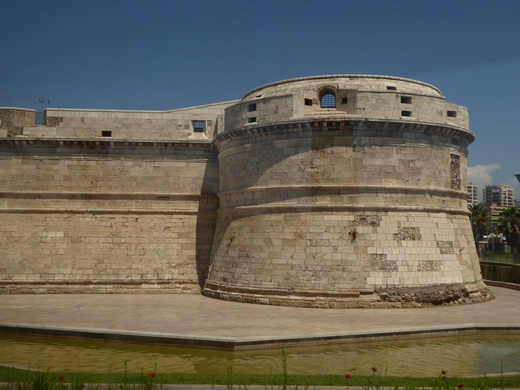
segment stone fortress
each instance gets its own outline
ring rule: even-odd
[[[35,125],[36,111],[14,108],[0,108],[0,153],[2,172],[0,183],[0,293],[157,293],[200,292],[214,298],[254,303],[327,308],[361,308],[415,307],[427,304],[478,302],[492,298],[482,279],[468,215],[466,185],[467,146],[473,141],[467,108],[446,102],[439,89],[422,82],[395,77],[360,75],[334,75],[293,79],[272,83],[250,91],[240,100],[169,111],[143,111],[46,109],[43,127]]]

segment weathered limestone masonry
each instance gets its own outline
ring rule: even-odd
[[[216,220],[218,181],[217,156],[211,142],[214,132],[222,123],[223,109],[233,102],[165,112],[149,112],[74,110],[46,110],[46,126],[35,126],[34,115],[30,127],[26,123],[17,127],[2,120],[21,110],[1,109],[3,137],[0,141],[0,154],[2,174],[0,180],[0,276],[0,293],[121,292],[199,292],[206,276]]]
[[[45,126],[35,126],[35,111],[9,108],[0,109],[0,154],[2,173],[0,180],[0,293],[117,292],[202,292],[210,297],[256,303],[330,308],[380,307],[408,307],[449,302],[477,302],[492,298],[482,281],[466,207],[466,169],[467,147],[475,138],[468,128],[468,110],[446,102],[438,89],[427,84],[401,78],[381,76],[338,75],[287,80],[257,88],[240,100],[165,112],[51,109],[45,111]]]
[[[448,302],[474,302],[492,298],[481,279],[478,260],[473,244],[466,203],[466,169],[467,147],[475,138],[468,128],[468,110],[464,107],[446,103],[439,90],[425,83],[393,77],[344,75],[306,78],[273,83],[249,92],[240,103],[226,109],[224,132],[216,135],[215,142],[219,150],[220,205],[209,276],[203,290],[204,295],[224,299],[267,304],[337,308],[374,307],[410,307]]]

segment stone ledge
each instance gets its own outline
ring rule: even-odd
[[[233,351],[239,351],[317,345],[326,345],[365,342],[416,339],[430,337],[440,337],[470,335],[515,335],[520,334],[520,326],[505,326],[483,325],[416,327],[405,329],[390,329],[386,331],[350,332],[334,334],[326,334],[277,337],[206,337],[186,336],[168,333],[136,332],[99,329],[91,329],[44,326],[35,326],[23,324],[0,324],[0,332],[5,333],[45,336],[64,337],[79,339],[113,341],[176,346],[209,348]]]
[[[144,209],[131,208],[125,209],[126,208],[117,209],[113,208],[109,209],[97,208],[70,208],[72,209],[64,208],[11,208],[1,209],[0,207],[0,213],[14,214],[18,213],[20,214],[27,213],[50,214],[61,214],[65,213],[76,214],[136,214],[181,215],[215,214],[217,210],[210,211],[184,210]]]
[[[140,280],[123,282],[115,280],[97,281],[86,280],[84,281],[0,281],[0,294],[135,294],[167,294],[190,293],[200,293],[200,287],[198,283],[194,281],[153,281],[149,280],[145,281]]]
[[[35,147],[40,153],[55,153],[59,154],[76,153],[80,150],[82,154],[102,154],[119,155],[124,154],[124,152],[136,154],[150,154],[164,156],[175,155],[181,151],[191,152],[196,151],[206,154],[215,154],[215,149],[210,141],[140,141],[122,140],[84,139],[80,140],[70,139],[51,139],[23,137],[17,138],[7,138],[0,139],[0,151],[4,152],[27,152],[24,150],[30,147],[33,151]]]
[[[202,295],[223,300],[269,305],[333,309],[355,309],[359,308],[368,309],[391,309],[414,308],[452,304],[461,304],[485,302],[495,298],[486,287],[476,291],[471,291],[463,285],[441,285],[418,287],[375,288],[373,292],[368,290],[336,291],[301,291],[247,287],[240,287],[209,282],[202,290]]]
[[[439,213],[455,215],[463,215],[467,217],[468,213],[466,210],[442,208],[425,207],[419,206],[403,206],[373,205],[368,206],[346,205],[333,205],[329,206],[325,205],[305,204],[278,204],[274,203],[269,205],[263,205],[241,206],[226,208],[219,208],[218,213],[248,213],[257,214],[262,212],[267,213],[279,212],[288,213],[317,212],[343,211],[364,212],[399,212],[408,211],[430,213]]]
[[[268,123],[261,125],[242,127],[228,130],[215,136],[214,143],[220,147],[222,143],[239,138],[242,142],[248,138],[257,138],[261,135],[264,135],[272,133],[281,136],[287,137],[286,133],[301,133],[301,138],[305,137],[304,133],[309,133],[309,136],[316,137],[316,132],[322,132],[324,137],[327,133],[331,132],[330,136],[337,136],[342,132],[349,132],[345,135],[353,136],[353,131],[375,131],[382,132],[376,137],[381,138],[402,138],[402,134],[392,135],[390,131],[407,131],[415,134],[423,132],[432,135],[438,135],[442,134],[450,138],[455,136],[465,140],[469,144],[475,140],[475,135],[471,130],[456,126],[439,123],[435,123],[415,121],[402,121],[387,119],[372,119],[328,118],[322,118],[310,117],[308,118],[288,121]],[[364,134],[357,134],[359,139]],[[414,143],[420,143],[416,139]],[[369,133],[365,136],[370,138]],[[407,143],[403,140],[403,144]]]

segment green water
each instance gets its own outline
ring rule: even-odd
[[[449,376],[471,376],[504,372],[520,372],[520,336],[470,336],[422,339],[290,348],[284,350],[289,374],[323,374],[342,375],[346,374],[369,375],[371,367],[376,367],[386,376],[438,376],[442,370],[447,370]],[[232,366],[235,373],[261,373],[266,374],[282,372],[282,349],[234,352],[122,343],[0,334],[0,365],[65,372],[123,372],[126,368],[131,372],[227,373],[227,367]]]

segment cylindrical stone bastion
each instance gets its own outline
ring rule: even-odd
[[[338,75],[293,79],[270,84],[251,91],[237,104],[225,109],[225,130],[214,138],[219,154],[220,180],[219,211],[209,274],[203,291],[205,295],[222,299],[267,304],[330,308],[363,308],[414,307],[430,304],[476,302],[492,298],[482,279],[468,215],[466,184],[467,147],[475,139],[468,127],[468,109],[462,106],[446,103],[439,89],[425,83],[396,77],[355,75]]]

